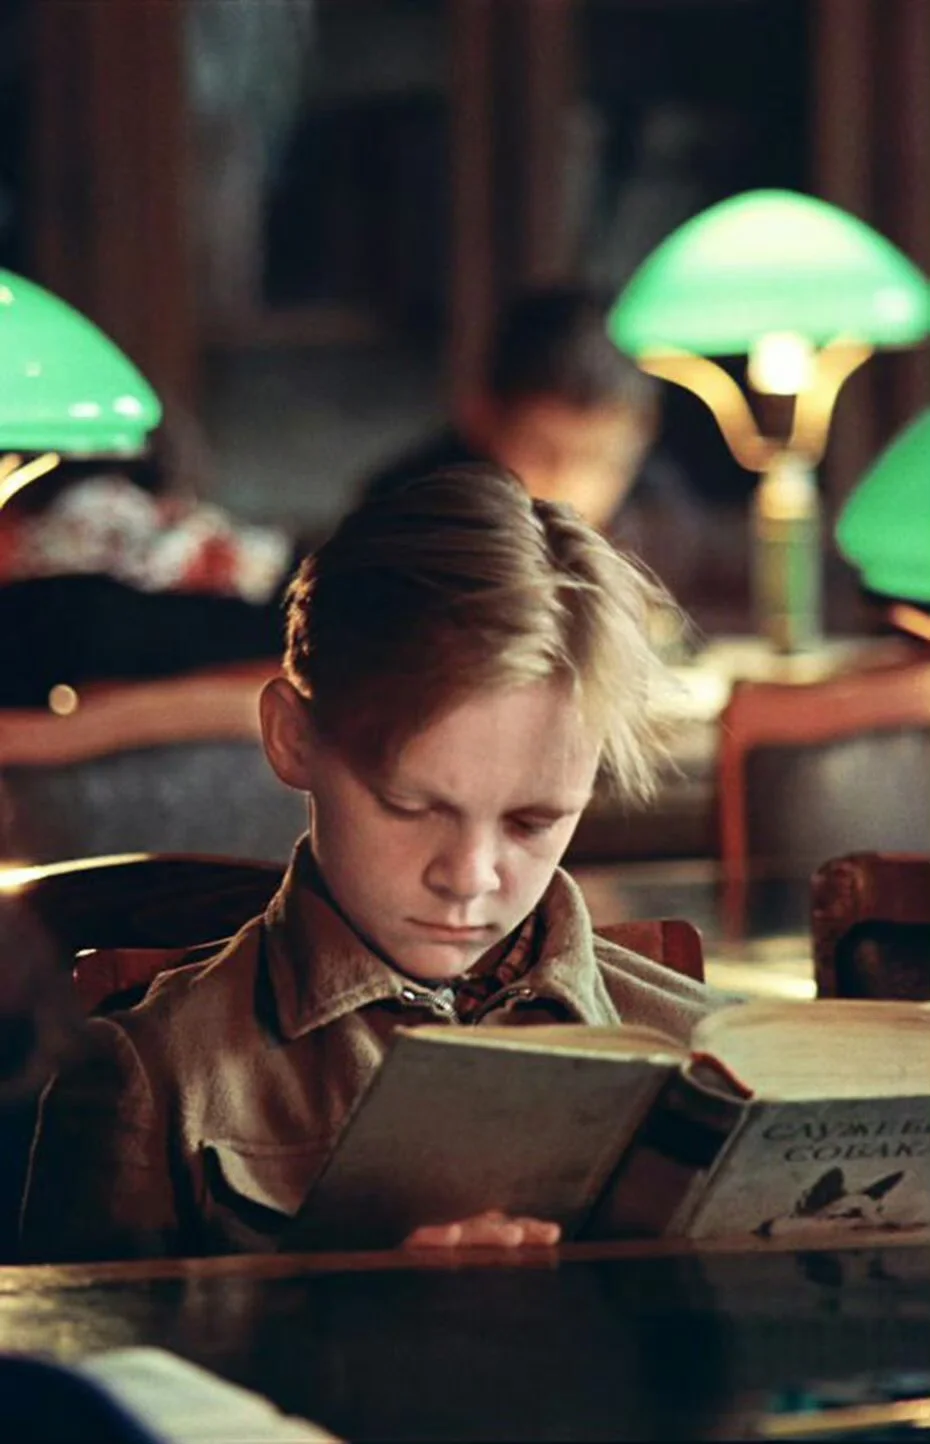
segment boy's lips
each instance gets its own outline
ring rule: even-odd
[[[416,918],[410,919],[415,926],[437,937],[458,941],[480,941],[488,937],[494,930],[492,925],[480,925],[460,926],[433,922]]]

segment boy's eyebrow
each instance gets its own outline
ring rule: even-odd
[[[526,813],[538,817],[557,820],[584,808],[590,800],[590,793],[583,799],[567,801],[562,804],[538,803],[530,803],[519,805],[509,809],[510,814]]]
[[[594,790],[592,786],[581,796],[555,801],[535,800],[517,804],[507,809],[507,815],[525,813],[555,821],[584,809],[592,799]],[[425,804],[457,812],[461,810],[456,802],[411,781],[405,782],[400,781],[376,783],[375,788],[383,794],[405,795]]]

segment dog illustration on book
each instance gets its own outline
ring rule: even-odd
[[[882,1176],[867,1186],[849,1191],[842,1168],[834,1166],[821,1175],[797,1200],[789,1213],[775,1216],[759,1225],[754,1231],[759,1237],[774,1238],[792,1232],[815,1227],[898,1230],[913,1226],[912,1221],[892,1218],[886,1212],[885,1200],[905,1177],[904,1169]]]

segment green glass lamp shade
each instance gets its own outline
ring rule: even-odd
[[[837,544],[842,554],[859,570],[863,586],[882,595],[930,604],[930,410],[926,410],[892,441],[850,494],[840,514],[836,529]]]
[[[920,271],[892,244],[861,221],[820,200],[788,191],[758,190],[735,196],[702,212],[671,234],[639,267],[614,305],[608,320],[608,332],[619,347],[635,357],[672,349],[708,356],[745,354],[763,334],[794,331],[819,347],[840,337],[883,347],[907,346],[930,334],[930,284]]]
[[[161,419],[161,405],[152,388],[112,341],[83,315],[45,289],[13,273],[0,269],[0,452],[57,452],[69,456],[130,455],[143,451],[147,437]]]

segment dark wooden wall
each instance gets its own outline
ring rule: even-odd
[[[166,398],[195,408],[200,347],[187,228],[188,165],[181,40],[182,0],[33,0],[35,103],[31,206],[36,274],[43,282],[85,310],[127,350]],[[564,102],[578,85],[573,47],[576,0],[447,0],[451,61],[452,267],[448,282],[448,374],[452,395],[466,391],[476,376],[492,318],[502,295],[520,283],[557,278],[565,266],[561,187]],[[876,226],[930,273],[930,3],[926,0],[811,0],[812,189]],[[853,379],[840,397],[828,462],[828,488],[837,502],[899,425],[930,399],[930,351],[876,358]]]
[[[186,170],[180,4],[167,0],[33,0],[32,17],[34,111],[31,202],[35,270],[39,280],[87,313],[126,350],[165,398],[190,406],[195,388],[196,353],[185,218]]]
[[[925,0],[816,0],[811,62],[814,68],[813,186],[816,193],[868,222],[902,249],[925,273],[930,274],[930,4]],[[930,349],[925,345],[917,350],[874,357],[845,387],[838,402],[827,463],[827,477],[832,499],[837,505],[878,451],[911,416],[930,403]]]

